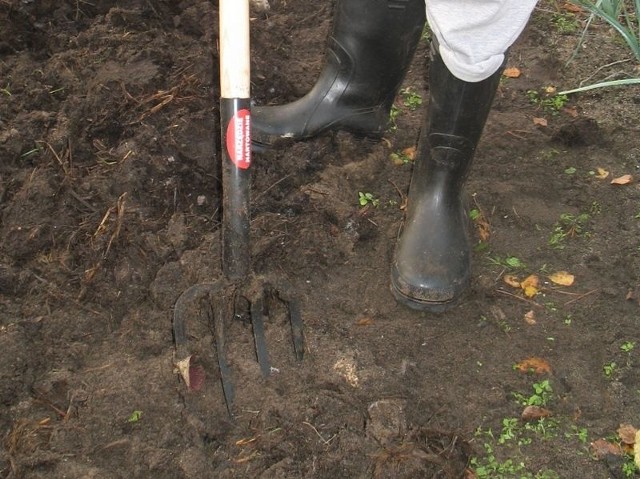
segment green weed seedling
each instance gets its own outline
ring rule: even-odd
[[[368,192],[358,192],[358,200],[359,204],[363,207],[369,205],[376,207],[379,205],[380,201],[377,197],[376,199],[373,194]]]
[[[508,256],[504,258],[498,256],[494,257],[488,257],[488,259],[491,263],[509,270],[515,270],[526,269],[526,265],[518,258],[514,256]]]
[[[568,12],[560,14],[554,14],[552,18],[552,22],[557,32],[563,35],[567,35],[575,33],[578,29],[580,25],[575,15],[571,13]]]
[[[389,130],[393,132],[397,131],[397,119],[401,112],[399,108],[394,104],[392,106],[390,110],[389,123]]]
[[[543,407],[548,405],[548,401],[552,398],[553,390],[549,380],[546,379],[532,385],[534,393],[528,396],[520,393],[513,393],[513,396],[520,405],[527,406],[538,406]]]
[[[561,213],[559,221],[555,224],[548,241],[549,246],[558,249],[564,249],[566,238],[570,238],[583,235],[589,235],[585,231],[585,227],[590,219],[590,215],[587,213],[582,213],[578,215],[562,214]]]
[[[633,341],[625,341],[620,347],[621,351],[626,353],[628,354],[632,352],[634,350],[635,346],[635,342]]]
[[[139,410],[134,410],[129,417],[127,421],[130,423],[136,423],[141,420],[143,412]]]
[[[406,88],[399,91],[403,99],[403,103],[409,110],[414,111],[419,108],[422,104],[422,97],[417,93],[410,88]]]
[[[617,363],[612,361],[612,362],[608,363],[603,366],[603,370],[604,374],[607,379],[613,379],[615,373],[617,372],[618,368]]]
[[[541,93],[537,90],[528,90],[526,93],[530,103],[537,106],[546,112],[556,115],[559,113],[569,100],[566,94],[553,94]]]

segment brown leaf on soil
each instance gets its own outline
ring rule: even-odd
[[[508,274],[503,275],[503,281],[510,286],[514,287],[515,288],[520,288],[521,284],[519,280],[518,280],[516,276]]]
[[[184,381],[188,389],[190,386],[190,376],[189,371],[191,359],[191,354],[185,358],[176,362],[176,366],[177,370]]]
[[[548,125],[548,121],[544,118],[538,117],[534,117],[533,120],[533,124],[538,126],[547,127]]]
[[[176,366],[189,391],[197,391],[201,389],[205,379],[205,372],[203,366],[199,365],[194,365],[192,360],[193,356],[190,355],[183,359],[176,362]]]
[[[189,390],[193,391],[197,391],[201,389],[204,383],[205,379],[205,371],[203,365],[191,365],[189,368],[189,384],[190,382]]]
[[[623,185],[630,184],[633,180],[633,179],[632,175],[628,174],[615,178],[611,181],[611,184],[618,185]]]
[[[539,419],[551,416],[551,411],[545,408],[539,406],[531,405],[526,407],[521,414],[521,419],[526,422],[529,422],[539,420]]]
[[[406,148],[401,152],[411,161],[415,161],[416,152],[416,148],[417,147],[414,146]]]
[[[509,67],[511,68],[507,68],[503,71],[503,75],[508,78],[517,78],[521,76],[521,70],[516,67]]]
[[[524,319],[527,324],[531,325],[535,325],[536,323],[535,314],[533,310],[529,310],[524,316]]]
[[[594,176],[598,179],[606,179],[609,175],[609,171],[606,170],[602,168],[598,167],[596,171],[597,171],[596,175]]]
[[[565,2],[562,6],[563,9],[568,12],[573,13],[578,13],[582,12],[582,11],[581,7],[569,2]]]
[[[464,470],[463,479],[477,479],[478,476],[477,475],[472,469],[467,468]]]
[[[481,212],[476,219],[475,217],[474,223],[478,231],[478,234],[482,242],[483,241],[487,241],[490,236],[490,226],[484,215]]]
[[[359,326],[368,326],[373,324],[374,322],[374,320],[370,317],[362,317],[356,321],[356,325]]]
[[[564,112],[573,118],[577,118],[579,115],[577,108],[572,106],[573,107],[564,107],[562,111]]]
[[[570,286],[574,283],[575,277],[571,274],[565,271],[559,271],[549,276],[549,280],[556,284],[564,286]]]
[[[636,428],[631,425],[627,424],[621,424],[617,431],[619,437],[624,444],[631,445],[635,444],[636,440],[636,435],[638,431]]]
[[[519,362],[513,367],[520,372],[528,373],[526,372],[533,372],[537,374],[551,373],[551,367],[547,361],[541,358],[537,357],[530,357]]]
[[[622,455],[623,451],[621,447],[617,444],[609,442],[604,439],[599,439],[590,443],[590,449],[592,453],[596,459],[602,459],[608,455]]]
[[[523,290],[525,297],[531,298],[535,296],[538,292],[539,280],[536,275],[530,275],[522,281],[520,285]]]

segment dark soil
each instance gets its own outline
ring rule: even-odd
[[[0,476],[10,478],[138,478],[460,477],[473,456],[487,462],[483,429],[499,435],[505,418],[519,417],[523,409],[513,394],[531,395],[533,384],[547,379],[554,390],[546,404],[556,425],[549,435],[535,435],[531,444],[498,451],[496,460],[526,463],[520,474],[494,477],[622,478],[620,456],[597,462],[589,453],[589,441],[614,435],[620,423],[640,424],[640,184],[613,185],[611,179],[629,174],[640,178],[639,87],[594,90],[575,96],[557,113],[529,100],[528,90],[575,88],[583,79],[635,73],[628,50],[604,24],[593,25],[575,60],[567,65],[581,31],[563,35],[553,23],[556,2],[543,2],[511,53],[509,66],[521,69],[521,77],[503,79],[467,185],[471,208],[478,211],[472,292],[458,308],[441,315],[420,314],[397,305],[388,290],[389,267],[412,169],[411,163],[394,165],[389,154],[415,146],[425,107],[410,111],[399,96],[397,125],[378,143],[340,132],[254,157],[252,187],[252,252],[254,272],[276,281],[287,280],[303,311],[307,351],[303,363],[295,360],[285,315],[276,313],[267,323],[267,337],[274,373],[262,380],[252,344],[251,326],[242,318],[228,319],[224,337],[236,394],[233,419],[226,413],[210,329],[192,324],[189,337],[205,378],[199,391],[189,391],[175,369],[172,317],[175,300],[192,284],[220,279],[217,4],[199,0],[0,1],[0,433]],[[273,0],[269,12],[255,12],[252,27],[253,97],[257,103],[283,103],[303,95],[318,77],[332,12],[332,1]],[[427,99],[428,41],[421,44],[405,84]],[[503,281],[504,274],[540,277],[539,293],[531,298]],[[531,357],[543,358],[552,369],[541,376],[514,371],[514,364]],[[562,269],[576,276],[573,286],[555,286],[547,276]],[[378,205],[359,206],[357,192],[369,192],[380,200]],[[581,443],[573,432],[588,430],[588,440]],[[636,342],[635,350],[621,351],[622,344]],[[603,367],[613,363],[617,366],[606,376]],[[601,180],[598,167],[611,173]]]

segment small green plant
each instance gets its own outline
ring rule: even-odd
[[[603,370],[604,374],[607,379],[612,379],[617,370],[618,367],[616,362],[611,362],[603,366]]]
[[[526,265],[518,258],[514,256],[508,256],[505,258],[501,258],[497,256],[495,257],[488,257],[489,261],[494,264],[501,267],[512,270],[522,269],[526,269]]]
[[[3,88],[0,88],[0,92],[5,95],[8,96],[12,96],[11,92],[9,88],[9,87],[8,83],[7,86]]]
[[[401,112],[399,108],[395,104],[391,107],[390,111],[389,124],[389,128],[392,132],[397,130],[397,119]]]
[[[568,12],[560,14],[554,14],[551,21],[558,33],[565,35],[571,34],[576,32],[580,25],[575,15],[571,13]]]
[[[518,393],[512,393],[517,402],[524,406],[547,406],[548,403],[553,393],[553,390],[549,380],[546,379],[532,385],[534,393],[528,396]]]
[[[502,423],[502,428],[501,433],[498,439],[498,444],[504,444],[508,441],[515,439],[518,431],[519,425],[519,420],[516,418],[503,418]]]
[[[524,462],[516,462],[511,459],[507,459],[501,463],[496,457],[494,450],[490,443],[484,443],[485,455],[483,458],[472,458],[470,463],[478,479],[495,479],[513,477],[526,477],[521,475],[526,468]]]
[[[586,444],[588,440],[588,430],[585,428],[580,428],[574,425],[571,425],[572,432],[567,432],[564,434],[566,438],[576,437],[581,444]]]
[[[422,97],[411,88],[406,88],[399,91],[403,99],[403,103],[409,110],[413,111],[419,108],[422,104]]]
[[[368,192],[358,192],[358,200],[359,204],[363,207],[369,205],[376,207],[379,205],[380,201],[377,197],[376,199],[373,194]]]
[[[633,341],[625,341],[620,347],[621,351],[625,352],[626,353],[631,353],[631,351],[633,351],[635,347],[635,342]]]
[[[143,413],[139,410],[134,410],[129,417],[127,421],[130,423],[135,423],[139,421],[140,421],[141,418]]]
[[[622,472],[625,478],[632,478],[636,476],[636,472],[640,472],[640,471],[633,458],[629,456],[626,456],[624,462],[622,466]]]
[[[584,234],[585,227],[590,218],[589,213],[582,213],[578,215],[561,214],[558,222],[556,223],[548,241],[549,246],[559,249],[563,249],[565,246],[564,242],[568,238],[570,238]]]
[[[555,115],[565,106],[568,101],[568,97],[566,94],[542,93],[537,90],[527,90],[527,96],[530,102],[531,103],[541,108],[545,111]]]
[[[430,43],[431,41],[432,36],[432,32],[430,27],[428,23],[425,23],[421,36],[421,39]]]

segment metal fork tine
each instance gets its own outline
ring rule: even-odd
[[[213,329],[218,363],[223,391],[227,410],[230,416],[233,417],[233,406],[235,399],[235,389],[232,380],[231,370],[226,359],[225,349],[224,326],[224,317],[228,312],[229,308],[217,301],[213,307],[210,303],[209,311],[212,317]]]
[[[264,301],[263,297],[260,297],[251,302],[251,317],[255,346],[257,357],[263,377],[269,377],[271,373],[271,367],[266,342],[264,323]]]
[[[303,324],[299,300],[291,299],[287,302],[289,313],[289,318],[291,326],[293,341],[293,345],[297,361],[302,361],[304,357],[304,341]]]

